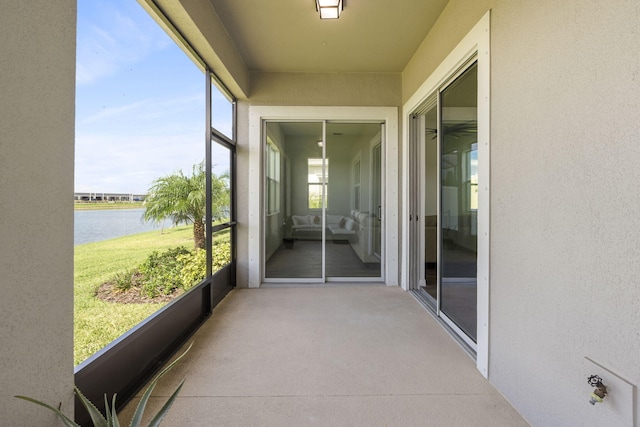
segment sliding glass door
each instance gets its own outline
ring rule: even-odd
[[[476,340],[477,294],[477,219],[478,197],[477,104],[477,68],[474,64],[441,92],[441,127],[440,182],[441,200],[440,207],[441,229],[441,283],[440,310],[475,343]]]
[[[264,164],[264,281],[322,282],[328,280],[359,280],[381,277],[381,205],[382,171],[381,150],[381,130],[380,123],[310,122],[265,122],[263,150]]]
[[[268,261],[265,266],[265,278],[323,279],[323,243],[322,213],[323,197],[326,193],[325,163],[323,159],[323,126],[322,122],[314,123],[292,122],[268,122],[265,127],[264,162],[264,215],[265,256]]]
[[[477,336],[477,262],[478,258],[477,241],[478,180],[477,113],[477,63],[472,63],[455,75],[423,104],[413,115],[410,170],[418,181],[411,186],[410,219],[410,274],[428,305],[474,349]]]

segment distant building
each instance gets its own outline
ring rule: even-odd
[[[110,193],[88,192],[75,192],[74,195],[74,202],[105,202],[103,201],[112,202],[135,202],[144,201],[147,195],[143,194],[123,193]]]

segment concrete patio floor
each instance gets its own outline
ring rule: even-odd
[[[147,408],[149,416],[154,413],[184,378],[185,384],[163,424],[168,426],[528,426],[528,424],[476,369],[474,362],[410,294],[396,287],[347,285],[343,286],[234,289],[215,309],[212,315],[191,340],[195,344],[185,358],[160,381]],[[137,396],[121,413],[121,420],[129,420],[138,400]]]

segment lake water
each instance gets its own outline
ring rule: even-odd
[[[153,223],[146,223],[141,220],[144,209],[114,209],[112,210],[78,210],[74,211],[74,245],[100,241],[133,234],[160,229],[162,225]]]

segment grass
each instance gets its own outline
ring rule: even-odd
[[[183,246],[193,249],[193,233],[192,225],[160,230],[75,246],[74,277],[75,296],[74,305],[74,355],[75,365],[80,363],[150,315],[164,305],[164,303],[142,304],[119,304],[106,302],[94,297],[95,290],[117,272],[134,267],[140,263],[154,250],[162,251],[177,246]]]
[[[101,210],[124,209],[131,209],[142,208],[144,207],[143,202],[92,202],[90,203],[74,203],[74,210]]]

